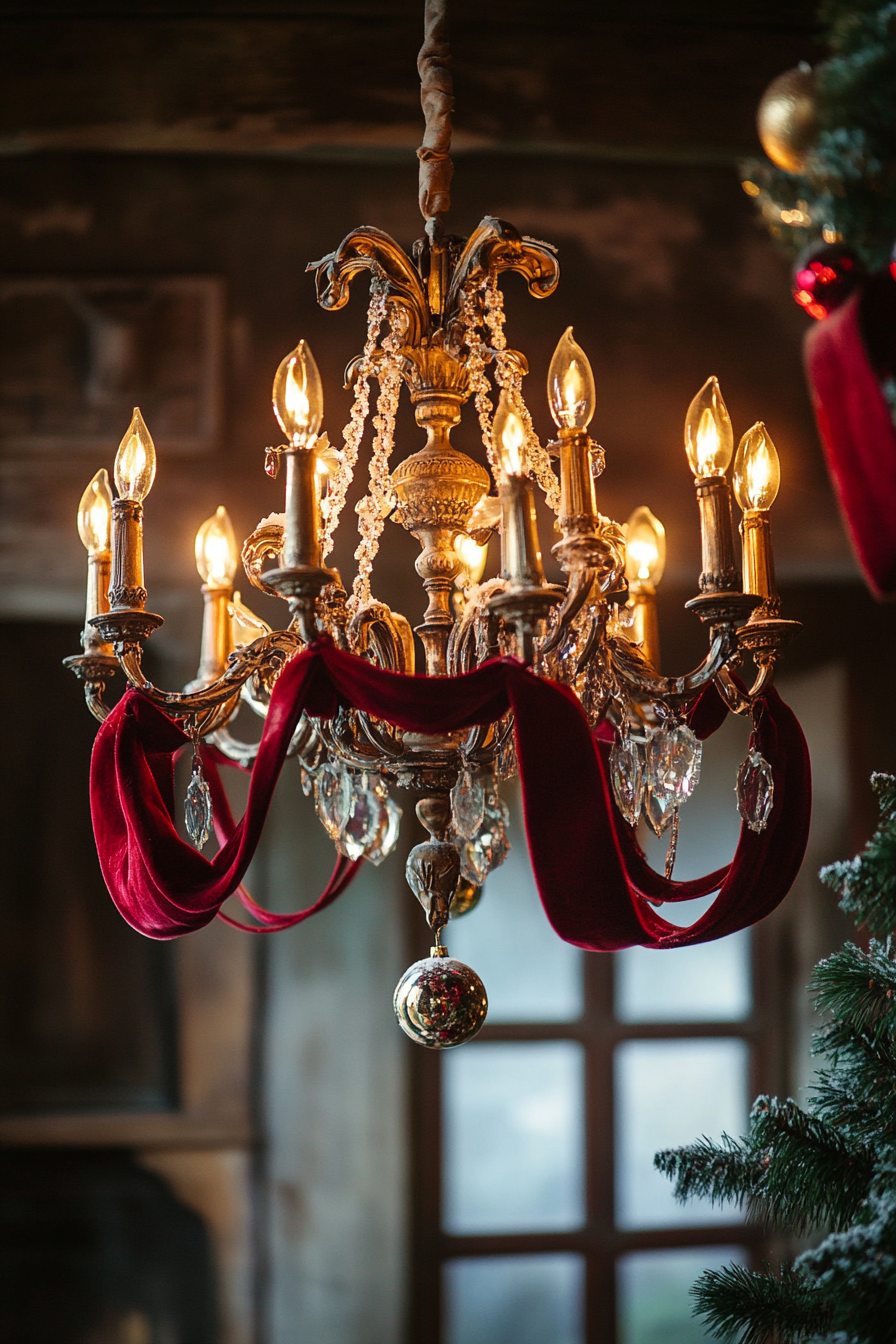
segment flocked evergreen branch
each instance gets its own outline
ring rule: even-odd
[[[880,939],[888,938],[896,927],[896,825],[886,825],[896,817],[896,777],[874,773],[871,783],[877,793],[883,823],[861,854],[850,860],[832,864],[822,869],[820,878],[839,893],[841,909],[856,917],[857,922],[867,925],[872,935]]]
[[[765,1344],[785,1340],[798,1344],[827,1330],[833,1314],[827,1304],[818,1302],[811,1281],[788,1265],[782,1266],[780,1275],[754,1272],[740,1265],[732,1264],[721,1269],[706,1271],[690,1290],[695,1303],[695,1312],[703,1317],[712,1333],[729,1344]]]
[[[714,1205],[729,1202],[740,1204],[748,1200],[760,1187],[763,1175],[763,1154],[754,1152],[748,1142],[741,1142],[723,1134],[720,1145],[704,1137],[688,1147],[659,1151],[654,1158],[654,1167],[675,1181],[674,1196],[682,1204],[692,1197],[708,1198]]]
[[[754,1198],[770,1225],[788,1228],[799,1236],[815,1228],[842,1228],[848,1226],[866,1197],[873,1170],[873,1155],[869,1148],[817,1116],[808,1113],[791,1100],[782,1103],[765,1097],[757,1099],[751,1115],[751,1143],[766,1154],[763,1180]]]
[[[891,1059],[896,1048],[896,968],[890,944],[872,940],[867,953],[852,943],[817,964],[809,986],[815,993],[815,1004],[818,1011],[830,1013],[840,1029],[862,1035],[873,1044],[883,1043]],[[825,1040],[824,1050],[831,1048]]]
[[[829,1236],[817,1249],[804,1253],[796,1262],[794,1269],[812,1284],[815,1297],[830,1303],[830,1327],[848,1344],[892,1344],[896,1336],[896,1168],[890,1167],[878,1173],[878,1182],[886,1188],[870,1196],[859,1221],[846,1231]]]

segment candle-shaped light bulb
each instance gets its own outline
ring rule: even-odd
[[[156,471],[156,454],[152,438],[138,407],[134,409],[131,423],[120,444],[114,463],[114,475],[116,487],[120,498],[141,503],[151,490]]]
[[[593,373],[587,357],[575,340],[569,326],[559,341],[551,361],[548,376],[548,398],[552,417],[559,428],[583,430],[589,425],[594,413],[596,400]]]
[[[480,545],[471,537],[465,534],[459,534],[455,537],[454,549],[464,568],[467,584],[475,584],[479,582],[483,574],[487,560],[488,544]]]
[[[780,467],[777,450],[763,422],[757,422],[741,439],[735,460],[733,475],[733,484],[735,497],[742,510],[768,510],[777,496],[780,483]]]
[[[690,404],[685,423],[685,445],[690,466],[697,480],[712,476],[724,476],[733,454],[733,432],[728,411],[721,393],[717,378],[710,377]]]
[[[277,371],[273,386],[273,406],[275,414],[292,448],[309,448],[317,436],[323,417],[323,392],[318,368],[308,345],[303,339],[295,349],[283,359]]]
[[[111,546],[112,500],[107,470],[103,467],[93,477],[83,494],[79,506],[77,524],[80,538],[87,551],[90,558],[109,553]]]
[[[195,538],[195,555],[197,570],[204,583],[212,588],[230,589],[237,570],[238,552],[232,524],[226,509],[220,505],[214,514],[201,525]]]
[[[528,465],[526,447],[526,428],[510,394],[505,388],[501,394],[493,425],[493,440],[504,474],[510,477],[522,477],[528,474]]]
[[[630,585],[645,584],[655,587],[660,581],[663,575],[666,557],[665,528],[646,506],[641,506],[632,513],[625,525],[626,545],[626,579]]]

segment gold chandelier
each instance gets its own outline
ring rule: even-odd
[[[163,620],[148,610],[143,568],[143,512],[157,467],[152,436],[137,409],[114,459],[115,499],[104,468],[93,477],[81,501],[77,527],[88,554],[88,597],[82,654],[68,659],[96,719],[106,718],[105,684],[120,666],[129,685],[183,725],[197,748],[186,800],[186,828],[196,848],[204,848],[212,827],[211,799],[197,744],[205,740],[231,760],[250,767],[258,747],[236,739],[230,728],[242,701],[264,718],[277,677],[290,659],[326,634],[337,646],[386,670],[435,678],[467,673],[494,656],[508,655],[575,692],[592,727],[606,718],[616,729],[610,771],[616,803],[630,825],[642,814],[656,834],[670,833],[666,876],[672,875],[679,813],[700,778],[700,743],[685,721],[686,708],[712,682],[732,712],[748,715],[771,685],[779,653],[798,625],[780,617],[768,516],[780,482],[776,448],[761,422],[743,434],[735,455],[732,425],[716,378],[708,378],[686,412],[684,439],[699,506],[703,558],[698,595],[686,604],[708,629],[709,649],[701,665],[683,677],[659,672],[655,597],[665,562],[664,527],[644,506],[622,526],[600,514],[596,488],[605,454],[587,433],[596,409],[591,365],[569,328],[560,338],[549,368],[547,394],[557,440],[541,444],[522,394],[526,358],[506,344],[500,275],[515,270],[539,300],[551,296],[560,278],[555,249],[487,216],[468,240],[448,234],[442,222],[449,205],[451,88],[442,4],[430,1],[420,67],[427,130],[419,156],[425,233],[408,254],[386,233],[363,225],[312,266],[320,305],[333,311],[346,305],[353,280],[366,271],[370,285],[366,344],[345,375],[355,399],[338,448],[322,431],[324,408],[320,373],[304,340],[282,360],[273,383],[273,408],[286,442],[266,450],[265,469],[272,478],[285,468],[285,511],[264,519],[239,549],[223,506],[196,533],[196,560],[205,600],[198,676],[181,692],[162,691],[142,673],[143,644]],[[410,790],[430,839],[411,850],[406,878],[425,910],[434,939],[431,955],[408,969],[395,994],[398,1022],[413,1040],[443,1048],[471,1037],[483,1023],[488,1001],[476,972],[449,957],[441,937],[448,920],[475,905],[486,876],[507,855],[507,811],[499,787],[516,770],[510,716],[457,734],[409,733],[357,709],[326,719],[303,715],[290,746],[323,825],[342,854],[380,863],[398,843],[401,810],[389,793],[393,785]],[[409,530],[421,545],[416,567],[428,600],[417,627],[372,595],[373,566],[387,519]],[[378,385],[367,493],[357,506],[359,539],[351,592],[328,562],[364,436],[373,379]],[[748,828],[765,828],[774,790],[768,764],[753,750],[738,776],[739,808]],[[284,628],[272,631],[233,591],[239,558],[250,584],[288,604]],[[545,581],[533,503],[539,488],[556,517],[554,551],[566,584]],[[405,386],[426,443],[393,466],[396,408]],[[451,433],[470,399],[479,417],[488,468],[452,446]],[[733,489],[742,514],[742,587],[734,553],[728,468],[734,456]],[[500,535],[501,577],[481,582],[490,537]],[[733,675],[747,654],[757,666],[749,691]],[[417,668],[414,631],[425,655]]]

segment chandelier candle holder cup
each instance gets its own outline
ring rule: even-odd
[[[92,765],[92,814],[104,876],[123,915],[149,937],[174,937],[219,917],[251,931],[272,932],[302,921],[342,893],[362,860],[380,864],[397,845],[402,812],[391,790],[409,790],[429,839],[411,849],[405,873],[429,925],[431,952],[403,976],[394,996],[397,1019],[411,1039],[439,1049],[459,1045],[482,1027],[488,998],[476,972],[449,957],[442,937],[450,919],[471,910],[510,847],[501,784],[519,769],[535,878],[557,934],[584,948],[671,947],[723,936],[764,916],[784,897],[797,872],[808,833],[810,787],[805,742],[794,717],[771,688],[777,662],[797,623],[780,619],[767,514],[781,475],[773,443],[760,423],[742,438],[733,474],[742,510],[745,584],[738,587],[727,472],[733,453],[733,428],[716,378],[709,378],[688,409],[684,438],[698,498],[703,556],[698,595],[686,605],[708,627],[709,651],[695,670],[674,678],[661,674],[655,595],[665,562],[665,529],[645,506],[621,526],[599,513],[596,486],[605,453],[588,435],[597,404],[592,366],[568,328],[550,363],[547,392],[558,439],[541,444],[522,392],[527,360],[506,344],[500,277],[515,271],[538,300],[553,294],[560,275],[555,249],[488,215],[467,240],[444,232],[450,175],[443,8],[431,0],[420,64],[428,131],[420,155],[425,233],[408,254],[387,234],[364,225],[312,266],[320,305],[338,311],[363,272],[371,283],[366,341],[346,372],[354,403],[338,449],[323,434],[324,402],[319,371],[304,340],[280,363],[273,384],[273,410],[287,442],[266,450],[265,470],[274,478],[285,461],[285,511],[261,520],[239,555],[250,584],[288,604],[283,628],[271,631],[233,592],[239,554],[224,507],[201,525],[195,543],[204,607],[198,677],[182,692],[157,689],[142,672],[142,647],[163,620],[145,608],[142,511],[157,469],[153,440],[137,409],[115,458],[116,500],[101,469],[82,499],[77,525],[88,552],[88,598],[82,654],[67,660],[101,726]],[[290,916],[265,911],[241,885],[285,758],[298,758],[304,787],[338,853],[332,880],[317,903]],[[695,882],[672,881],[679,813],[699,780],[701,742],[730,711],[753,718],[753,736],[735,790],[744,827],[733,863]],[[416,631],[425,660],[418,671],[410,622],[372,595],[373,562],[388,518],[416,536],[426,607]],[[378,383],[367,493],[358,505],[357,570],[349,591],[328,561],[369,416],[372,381]],[[555,515],[563,586],[546,582],[533,500],[538,487]],[[194,755],[185,813],[191,847],[174,832],[169,760],[189,746]],[[394,465],[396,409],[404,385],[426,442]],[[452,446],[451,432],[472,399],[482,432],[486,467]],[[225,763],[252,771],[246,816],[235,823],[218,772]],[[648,867],[632,830],[641,816],[669,841],[665,877]],[[663,920],[656,906],[718,892],[711,909],[687,930]],[[266,720],[260,744],[241,743],[230,730],[241,703]],[[130,689],[111,713],[104,702],[105,685],[120,666]],[[483,583],[486,547],[500,533],[501,575]],[[220,908],[235,893],[254,919],[244,925]],[[749,654],[757,670],[749,688],[734,675]],[[199,854],[214,826],[221,847],[211,860]]]

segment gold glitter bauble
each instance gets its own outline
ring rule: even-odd
[[[485,1021],[488,1005],[485,989],[477,973],[464,963],[446,956],[431,956],[415,963],[407,969],[396,987],[393,1003],[399,1024],[404,1032],[415,1042],[434,1049],[444,1049],[459,1045],[476,1035]]]
[[[814,73],[806,63],[801,65],[775,78],[766,90],[760,102],[757,115],[757,124],[760,141],[767,155],[778,168],[790,173],[801,173],[805,165],[807,151],[816,143],[819,127],[817,93]]]
[[[450,919],[459,918],[473,910],[480,903],[483,887],[461,877],[459,881],[449,908]]]

